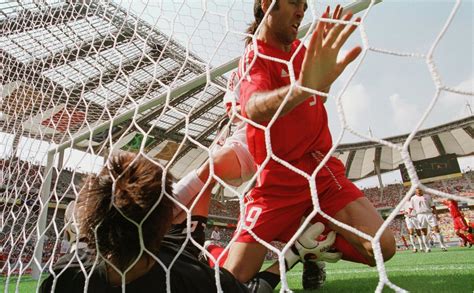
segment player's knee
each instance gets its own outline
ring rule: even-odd
[[[210,174],[209,166],[209,162],[204,163],[201,167],[197,169],[196,173],[199,178],[202,182],[206,182],[207,181]]]
[[[382,235],[379,241],[380,245],[380,249],[384,262],[389,260],[393,257],[396,252],[396,242],[394,237],[392,233],[387,229]],[[366,251],[367,264],[370,266],[376,266],[375,252],[373,247],[371,243],[369,241],[363,245]]]
[[[396,251],[396,243],[395,238],[392,232],[388,230],[386,230],[382,235],[381,239],[380,240],[381,248],[384,261],[388,261],[389,260],[395,255]]]

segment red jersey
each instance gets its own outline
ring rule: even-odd
[[[328,125],[328,120],[326,111],[322,101],[316,101],[316,97],[310,97],[284,116],[277,119],[270,129],[271,145],[274,154],[288,162],[300,159],[304,155],[313,151],[318,151],[326,155],[332,145],[332,140]],[[247,46],[246,52],[239,65],[239,75],[245,74],[241,86],[240,98],[243,110],[243,114],[246,118],[245,105],[253,93],[271,91],[286,86],[290,84],[290,70],[286,64],[262,58],[260,54],[273,57],[287,61],[295,54],[301,42],[297,40],[292,43],[290,52],[285,52],[272,47],[261,41],[257,41],[258,53],[256,58],[253,44]],[[261,164],[266,159],[265,132],[248,124],[247,134],[249,149],[257,164]],[[306,49],[303,45],[297,53],[292,63],[295,76],[295,80],[299,78],[300,72]],[[267,126],[268,121],[259,124]],[[244,73],[249,70],[248,74]]]
[[[451,216],[453,219],[457,217],[462,217],[462,213],[459,210],[457,202],[452,200],[444,200],[443,203],[444,204],[447,206],[450,212]]]
[[[245,197],[246,217],[240,219],[261,239],[268,242],[275,240],[288,242],[300,226],[301,218],[314,209],[308,179],[271,158],[260,173],[257,184]],[[332,146],[332,140],[328,125],[328,117],[321,98],[312,96],[288,113],[274,121],[269,130],[272,153],[307,174],[312,174]],[[290,52],[284,52],[268,45],[261,41],[257,41],[257,49],[252,45],[247,46],[245,55],[241,58],[239,66],[241,112],[244,117],[248,117],[245,108],[250,97],[255,93],[272,91],[290,84],[290,73],[294,71],[295,79],[299,78],[306,50],[298,39],[292,43]],[[365,195],[345,177],[345,169],[342,163],[333,156],[319,171],[316,178],[316,186],[321,210],[332,217],[351,202]],[[267,145],[264,131],[247,123],[246,131],[249,150],[257,164],[262,164],[267,156]],[[237,238],[237,242],[256,242],[254,235],[243,229]],[[313,220],[327,223],[327,219],[318,214]],[[269,121],[259,123],[268,127]],[[275,57],[280,60],[268,60]]]

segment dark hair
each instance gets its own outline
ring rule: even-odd
[[[171,177],[167,174],[163,174],[163,170],[149,159],[142,156],[126,152],[122,152],[112,156],[108,165],[104,166],[99,175],[93,175],[87,178],[79,195],[77,205],[80,235],[91,249],[105,257],[109,258],[119,269],[124,270],[134,261],[141,251],[139,236],[139,229],[133,222],[140,224],[152,208],[154,208],[141,226],[144,246],[153,253],[157,253],[162,240],[171,225],[174,202],[165,194],[172,196]],[[163,179],[166,185],[162,188]]]
[[[249,34],[254,35],[258,27],[263,19],[265,15],[261,7],[261,4],[262,0],[255,0],[254,5],[253,12],[254,10],[254,16],[255,20],[250,24],[246,31]],[[249,36],[245,38],[246,46],[252,42],[252,37]],[[279,8],[278,4],[278,0],[276,0],[276,2],[273,8],[275,10]]]

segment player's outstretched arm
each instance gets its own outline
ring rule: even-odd
[[[301,86],[322,92],[327,91],[333,83],[350,63],[355,60],[361,51],[361,47],[357,46],[352,49],[339,61],[336,61],[340,50],[351,34],[353,33],[357,26],[353,25],[340,24],[334,25],[330,23],[319,21],[309,43],[303,63],[301,73],[298,81]],[[291,86],[286,86],[269,92],[257,93],[251,96],[245,107],[247,117],[252,120],[257,122],[270,121],[289,92]],[[280,117],[289,112],[308,98],[313,95],[297,86],[291,93],[287,101],[280,114]],[[337,8],[332,18],[335,20],[341,19],[341,10]],[[350,21],[353,15],[350,11],[342,17],[342,21]],[[327,10],[321,17],[326,18],[330,15],[328,6]],[[361,18],[357,18],[354,22],[359,22]]]

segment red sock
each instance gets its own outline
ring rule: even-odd
[[[455,234],[463,240],[464,245],[468,243],[469,242],[471,242],[467,236],[460,232],[459,232]]]
[[[212,244],[207,247],[207,251],[216,259],[221,255],[224,250],[224,248],[217,245]],[[222,267],[224,264],[228,256],[228,250],[219,262],[219,267]],[[213,268],[215,264],[211,258],[208,258],[208,264],[209,264],[211,268]]]
[[[333,246],[335,248],[340,252],[342,253],[342,259],[354,262],[366,264],[370,264],[369,263],[365,257],[353,246],[349,243],[346,239],[339,235],[337,235],[336,238],[335,242]]]
[[[466,237],[468,241],[472,244],[474,244],[474,238],[473,234],[469,233],[468,233]]]

